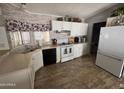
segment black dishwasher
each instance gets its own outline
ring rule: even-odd
[[[50,65],[51,64],[55,64],[56,62],[56,48],[51,48],[53,49],[47,49],[43,50],[43,60],[44,66]]]

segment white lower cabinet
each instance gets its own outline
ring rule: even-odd
[[[60,47],[59,45],[56,49],[56,56],[57,54],[56,59],[57,59],[56,63],[59,63],[60,61]]]
[[[83,44],[75,44],[74,47],[74,58],[76,58],[82,56],[83,48]]]
[[[74,58],[80,57],[80,56],[88,54],[87,53],[87,43],[82,43],[78,44],[74,44]]]
[[[42,67],[43,67],[43,60],[42,51],[41,51],[34,53],[32,56],[32,63],[34,66],[34,70],[36,71]]]
[[[83,43],[83,55],[87,55],[88,53],[88,43]]]

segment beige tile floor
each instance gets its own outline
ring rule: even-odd
[[[67,62],[65,63],[60,63],[47,66],[40,69],[39,70],[36,74],[35,81],[35,88],[42,89],[103,89],[120,88],[124,88],[124,81],[123,79],[119,79],[106,71],[98,67],[94,64],[94,62],[93,58],[89,56],[84,56],[86,57],[81,57]]]

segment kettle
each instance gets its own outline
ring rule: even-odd
[[[52,43],[53,45],[57,45],[57,39],[52,39]]]

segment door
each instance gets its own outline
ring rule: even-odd
[[[106,23],[107,22],[101,22],[97,23],[94,23],[93,26],[92,36],[91,47],[90,51],[92,55],[96,56],[97,52],[99,39],[100,33],[100,31],[101,27],[105,27]]]

